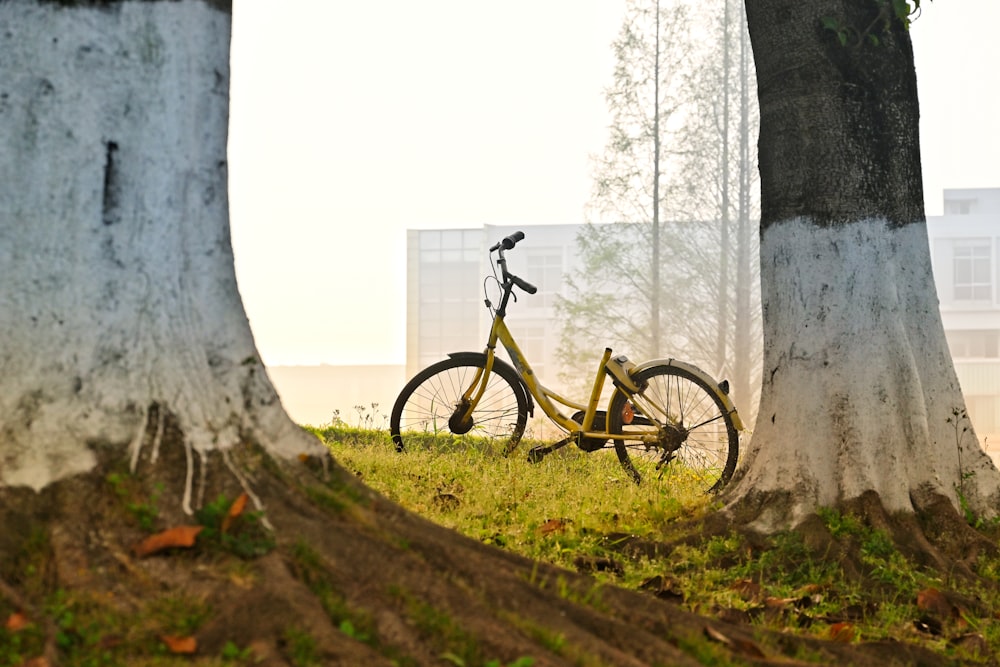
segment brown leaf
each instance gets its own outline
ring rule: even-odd
[[[244,492],[234,500],[221,524],[221,532],[226,533],[231,526],[233,522],[245,509],[248,499],[248,495]]]
[[[46,657],[40,656],[28,660],[23,663],[21,667],[50,667],[51,664]]]
[[[195,637],[191,636],[183,636],[163,635],[159,638],[164,642],[171,653],[188,655],[193,654],[197,651],[197,641]]]
[[[562,519],[550,519],[537,528],[542,535],[547,535],[555,533],[564,533],[570,520]]]
[[[959,611],[955,605],[950,601],[946,595],[939,590],[934,588],[927,588],[917,593],[917,605],[920,610],[931,613],[942,618],[950,618],[959,616]]]
[[[759,600],[763,594],[762,587],[757,583],[748,579],[743,579],[735,582],[730,586],[731,590],[735,591],[743,601],[752,601]]]
[[[180,547],[188,548],[194,545],[197,536],[205,527],[198,525],[181,525],[158,533],[147,538],[132,548],[134,555],[141,558],[165,549]]]
[[[797,604],[800,600],[800,598],[789,597],[789,598],[768,597],[763,601],[766,608],[787,608]]]
[[[852,623],[846,622],[841,622],[830,625],[829,632],[830,638],[834,641],[846,643],[853,641],[856,636],[856,628]]]
[[[21,612],[14,612],[8,617],[4,625],[7,630],[11,632],[17,632],[27,627],[30,623],[26,615]]]

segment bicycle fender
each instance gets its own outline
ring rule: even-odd
[[[740,417],[734,404],[729,396],[719,388],[719,383],[711,376],[693,364],[671,358],[651,360],[638,365],[633,371],[634,374],[655,366],[669,366],[681,369],[702,380],[715,394],[721,401],[730,415],[737,431],[742,431],[746,428]]]
[[[518,380],[519,388],[526,399],[529,416],[533,416],[534,406],[533,397],[524,384],[515,368],[500,358],[495,356],[493,363],[494,367],[503,367],[510,371]],[[482,352],[469,352],[456,352],[446,354],[450,358],[475,362],[481,362],[485,363],[486,354]]]

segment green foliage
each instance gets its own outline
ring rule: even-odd
[[[38,625],[33,623],[20,631],[13,631],[0,624],[0,667],[19,667],[27,663],[29,659],[39,656],[43,652],[46,638],[43,629]],[[0,605],[0,618],[6,619],[14,610]]]
[[[821,27],[835,34],[841,46],[848,46],[857,47],[867,43],[872,46],[877,47],[881,45],[883,36],[889,31],[894,20],[901,22],[904,27],[909,28],[915,18],[920,12],[920,6],[921,0],[870,0],[877,11],[876,18],[866,25],[855,25],[847,23],[838,17],[826,16],[820,18]]]
[[[122,471],[113,471],[106,475],[105,480],[111,488],[113,494],[121,500],[126,511],[140,528],[147,532],[152,532],[156,529],[159,512],[157,504],[163,490],[162,482],[154,485],[154,491],[148,499],[140,497],[141,486],[138,480],[129,473]]]
[[[220,656],[224,661],[231,662],[239,661],[240,662],[247,660],[252,656],[252,648],[246,647],[241,649],[238,645],[231,641],[227,641],[223,646],[220,652]]]
[[[272,532],[263,524],[263,513],[258,511],[245,511],[232,518],[229,526],[223,526],[234,501],[221,493],[214,501],[208,503],[194,514],[204,529],[198,536],[198,544],[210,548],[214,547],[246,559],[256,558],[269,553],[276,545]]]
[[[147,614],[150,620],[165,634],[179,636],[193,636],[197,631],[211,615],[211,607],[203,600],[182,594],[168,594],[161,597],[154,598],[147,607]]]
[[[285,631],[282,638],[282,650],[294,667],[317,667],[322,664],[318,653],[316,639],[307,632],[290,626]]]

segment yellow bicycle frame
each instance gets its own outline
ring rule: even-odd
[[[606,425],[604,431],[594,431],[593,427],[606,375],[605,370],[612,353],[611,348],[606,348],[596,374],[590,398],[587,405],[572,401],[545,387],[539,382],[504,321],[502,314],[497,313],[494,318],[485,352],[486,360],[483,368],[478,371],[462,397],[462,402],[466,407],[461,416],[463,420],[471,419],[472,412],[484,394],[494,364],[496,345],[498,340],[507,351],[525,387],[549,419],[566,431],[580,438],[617,439],[639,440],[645,442],[656,443],[658,436],[655,432],[635,433],[626,435],[608,433]],[[584,411],[583,424],[579,423],[561,413],[556,403],[572,409]]]

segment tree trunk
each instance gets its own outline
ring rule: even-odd
[[[761,248],[764,354],[763,384],[759,414],[739,482],[730,488],[730,499],[786,498],[765,505],[759,524],[768,529],[792,525],[818,506],[834,506],[875,491],[888,512],[913,511],[928,494],[945,496],[957,507],[962,501],[981,514],[996,514],[1000,476],[963,418],[964,403],[943,334],[930,262],[921,183],[916,82],[909,33],[887,6],[867,0],[745,0],[756,65],[761,116],[759,149],[762,195]]]
[[[244,439],[257,440],[284,454],[300,452],[308,443],[285,414],[258,358],[236,285],[229,235],[226,158],[231,10],[227,3],[186,0],[178,2],[120,2],[69,6],[52,2],[11,2],[0,4],[2,18],[0,84],[0,233],[0,340],[0,486],[25,485],[39,490],[54,480],[92,468],[98,448],[134,448],[129,454],[136,461],[149,418],[172,415],[184,432],[188,455],[226,448]]]

